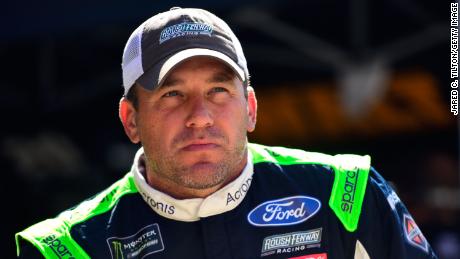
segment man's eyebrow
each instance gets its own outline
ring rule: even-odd
[[[164,82],[163,82],[161,86],[164,87],[170,87],[183,83],[183,80],[178,78],[171,77],[167,77]]]
[[[229,71],[225,70],[226,71],[221,71],[214,73],[211,77],[206,80],[207,83],[223,83],[232,81],[235,77],[236,75],[234,71],[229,69]],[[162,84],[162,88],[172,87],[184,83],[184,80],[172,76],[168,76]]]
[[[218,72],[213,74],[210,78],[206,80],[209,83],[222,83],[232,81],[235,77],[235,73],[225,71],[221,72]]]

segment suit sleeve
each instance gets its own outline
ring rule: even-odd
[[[357,241],[355,251],[355,258],[437,258],[426,238],[405,206],[393,189],[375,169],[371,168],[367,187],[358,228],[357,233]]]
[[[20,247],[20,253],[18,257],[18,258],[23,259],[28,259],[45,258],[39,251],[39,250],[30,243],[24,240],[22,240],[19,245]]]

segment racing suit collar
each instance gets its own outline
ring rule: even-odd
[[[139,192],[145,201],[155,212],[164,217],[175,220],[188,222],[192,221],[196,221],[201,218],[219,214],[232,210],[240,204],[248,192],[252,180],[253,170],[252,155],[248,149],[248,156],[247,163],[241,174],[234,180],[214,193],[205,198],[180,199],[176,199],[169,195],[159,191],[150,186],[142,173],[145,169],[143,163],[140,163],[141,159],[144,159],[144,151],[141,147],[136,154],[134,162],[130,172],[133,174],[135,184]]]

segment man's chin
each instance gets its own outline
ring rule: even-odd
[[[199,163],[195,163],[189,167],[188,172],[189,170],[188,174],[195,175],[212,175],[218,173],[220,168],[218,165],[218,164],[211,162],[197,162]]]
[[[188,170],[181,175],[181,181],[185,184],[190,188],[199,189],[204,189],[213,187],[221,184],[226,180],[226,176],[221,167],[214,163],[206,162],[200,162],[194,164],[188,168]]]

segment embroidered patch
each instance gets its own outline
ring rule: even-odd
[[[320,247],[321,238],[322,234],[322,228],[314,229],[313,230],[293,232],[269,236],[263,239],[261,252],[261,256],[265,256],[274,254],[278,254],[286,252],[292,252],[301,251],[307,249],[307,248]]]
[[[315,198],[307,196],[292,196],[284,198],[265,202],[259,205],[250,212],[247,217],[249,223],[255,226],[281,226],[298,224],[303,222],[314,216],[321,208],[321,202]]]
[[[428,243],[426,239],[417,225],[411,216],[407,214],[404,214],[404,234],[408,242],[412,245],[421,249],[427,253],[428,253]]]
[[[167,27],[161,32],[159,42],[161,44],[170,39],[184,36],[193,35],[206,35],[211,36],[213,29],[211,25],[203,23],[193,22],[183,22],[183,23],[172,25]]]
[[[155,223],[156,224],[149,225],[139,230],[139,231],[132,235],[124,237],[111,237],[106,240],[108,244],[112,258],[112,259],[131,258],[143,258],[148,255],[165,250],[159,227],[159,225]]]

